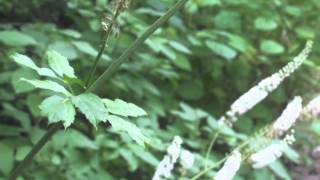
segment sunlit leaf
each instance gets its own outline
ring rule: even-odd
[[[49,90],[59,93],[63,93],[64,95],[69,96],[71,95],[71,93],[67,91],[64,87],[57,83],[53,81],[47,80],[30,80],[23,78],[21,78],[21,80],[27,82],[32,85],[36,87],[37,88]]]
[[[144,116],[148,114],[141,108],[132,103],[128,103],[120,99],[117,99],[113,101],[109,99],[103,99],[103,101],[105,104],[109,113],[110,113],[127,117],[132,116],[130,117],[135,117]]]
[[[75,109],[70,99],[68,98],[62,98],[64,97],[54,95],[45,99],[40,105],[41,113],[46,116],[48,117],[49,123],[63,122],[65,128],[67,128],[74,122],[75,118]]]
[[[51,68],[61,77],[65,76],[63,75],[73,78],[77,77],[75,76],[73,68],[70,66],[68,61],[66,57],[63,56],[59,53],[53,50],[51,50],[47,52],[47,55],[48,61],[50,68]]]

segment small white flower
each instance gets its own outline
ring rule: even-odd
[[[241,155],[238,151],[234,151],[231,156],[227,159],[223,166],[216,174],[214,178],[214,180],[230,180],[235,176],[237,171],[239,170],[241,163]]]
[[[174,169],[174,165],[177,161],[180,155],[181,149],[182,140],[179,136],[175,136],[174,139],[170,145],[167,149],[167,155],[165,155],[163,159],[159,164],[153,177],[152,180],[162,180],[170,177],[171,175],[172,170]]]
[[[262,168],[268,165],[273,162],[278,158],[282,156],[283,152],[283,151],[285,147],[284,143],[275,143],[270,145],[264,149],[252,155],[251,154],[250,160],[251,160],[253,164],[253,168]]]
[[[194,153],[193,155],[190,151],[186,150],[182,150],[180,156],[180,163],[184,169],[190,169],[192,167],[195,160],[195,158]]]
[[[273,130],[278,134],[280,135],[288,130],[296,121],[300,114],[302,110],[302,101],[301,97],[297,96],[289,103],[278,119],[274,122],[273,126]]]
[[[268,93],[264,90],[262,89],[258,86],[254,86],[254,87],[244,94],[234,102],[231,106],[231,112],[233,112],[239,115],[241,115],[245,113],[252,108],[261,101],[265,98],[267,97]]]

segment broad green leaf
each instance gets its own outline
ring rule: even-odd
[[[36,43],[36,42],[32,37],[21,32],[12,30],[13,31],[0,31],[0,42],[1,42],[9,46],[17,47],[21,47],[29,45],[35,45]]]
[[[268,54],[275,55],[280,54],[284,52],[284,47],[282,45],[275,41],[271,40],[263,40],[261,44],[260,45],[260,49],[263,53]]]
[[[21,80],[22,76],[24,78],[33,79],[38,78],[37,74],[32,71],[33,70],[22,68],[20,68],[13,72],[12,76],[11,83],[13,87],[15,92],[19,94],[19,93],[23,93],[28,92],[35,89],[34,86],[33,86],[26,82],[22,81]]]
[[[123,148],[122,147],[119,151],[120,155],[128,162],[129,167],[129,171],[132,172],[136,170],[137,170],[137,169],[139,166],[138,160],[137,159],[130,150]]]
[[[127,132],[131,138],[137,142],[140,145],[144,147],[145,145],[145,143],[149,143],[150,141],[150,139],[146,137],[136,125],[125,120],[120,117],[112,115],[108,115],[108,120],[115,131],[123,132]]]
[[[129,147],[134,154],[141,159],[147,163],[155,167],[159,164],[159,161],[154,155],[140,147],[140,146],[132,144]]]
[[[117,99],[113,101],[109,99],[103,99],[103,101],[106,106],[108,111],[113,114],[120,115],[126,117],[133,116],[131,117],[135,117],[144,116],[148,114],[141,108],[132,103],[128,103],[120,99]]]
[[[83,41],[74,41],[73,43],[76,47],[78,49],[82,52],[88,55],[92,56],[96,56],[98,53],[98,51],[92,47],[92,45],[87,42]]]
[[[190,54],[191,54],[191,52],[187,47],[180,43],[175,41],[169,41],[169,45],[176,49],[177,50],[183,53]]]
[[[254,25],[256,29],[264,31],[270,31],[276,29],[278,25],[277,22],[272,19],[261,17],[259,17],[255,19]]]
[[[47,68],[40,68],[27,56],[18,53],[14,53],[16,54],[11,55],[11,58],[17,63],[23,66],[25,66],[32,69],[36,71],[39,75],[44,76],[55,78],[56,78],[56,74],[55,76],[54,72]]]
[[[5,174],[10,174],[8,173],[12,170],[14,163],[14,153],[13,155],[14,150],[12,149],[7,145],[1,142],[0,143],[0,171]]]
[[[39,107],[41,110],[42,115],[43,115],[48,117],[49,123],[54,123],[62,121],[64,125],[65,128],[67,128],[74,122],[75,118],[75,113],[76,115],[75,109],[70,99],[69,98],[65,98],[55,95],[45,99],[40,105]]]
[[[73,68],[70,66],[68,61],[66,57],[63,56],[59,53],[53,50],[51,50],[47,52],[47,56],[49,65],[58,75],[62,77],[65,75],[72,78],[73,78],[77,77],[75,76]]]
[[[280,160],[278,160],[269,165],[270,169],[279,177],[282,179],[286,180],[290,180],[292,179],[289,174],[286,168],[282,163]]]
[[[99,122],[106,122],[108,116],[108,112],[104,105],[103,101],[97,96],[93,94],[89,93],[85,93],[77,96],[72,97],[72,101],[77,108],[82,112],[93,126],[96,127]]]
[[[216,28],[221,29],[240,29],[241,27],[241,18],[239,12],[235,11],[225,10],[221,10],[214,18],[214,23]]]
[[[18,147],[15,155],[15,159],[18,161],[22,161],[31,150],[32,148],[29,146],[21,146],[23,147]]]
[[[57,83],[49,80],[30,80],[23,78],[21,78],[21,80],[27,82],[32,85],[36,87],[37,88],[49,90],[59,93],[62,93],[67,96],[71,96],[71,93],[67,91],[64,87]]]
[[[172,59],[173,64],[182,69],[187,71],[191,71],[192,67],[191,68],[191,63],[189,61],[185,56],[178,54],[176,58],[173,61]]]
[[[65,41],[56,41],[49,45],[48,49],[54,50],[61,54],[61,55],[66,57],[68,60],[72,60],[78,57],[78,53],[76,49],[75,48],[72,43]]]
[[[207,47],[211,49],[213,52],[219,56],[220,56],[228,60],[231,60],[235,58],[237,54],[237,52],[231,48],[227,46],[224,44],[212,41],[208,41],[210,40],[206,41],[206,43]]]

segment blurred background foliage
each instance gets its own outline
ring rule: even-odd
[[[148,117],[133,120],[153,140],[146,150],[136,144],[125,134],[118,136],[107,126],[101,124],[97,131],[89,127],[82,116],[77,116],[77,121],[71,128],[58,132],[39,154],[20,179],[73,180],[151,179],[153,173],[174,135],[180,135],[184,141],[183,147],[193,152],[196,156],[196,162],[192,169],[187,172],[177,166],[175,173],[177,179],[188,179],[204,168],[205,153],[212,136],[217,127],[217,119],[226,111],[234,100],[260,80],[276,71],[298,54],[308,39],[314,39],[316,43],[312,55],[304,66],[286,81],[266,100],[240,119],[233,129],[225,129],[210,154],[211,163],[224,156],[227,152],[260,128],[271,122],[280,114],[286,103],[296,95],[301,95],[307,101],[320,91],[319,81],[320,49],[318,45],[320,38],[320,4],[318,0],[269,0],[189,0],[184,9],[178,13],[163,27],[155,32],[117,73],[97,91],[101,97],[125,99],[142,107],[149,113]],[[26,54],[40,65],[45,65],[44,55],[46,50],[53,49],[68,57],[78,76],[85,79],[99,49],[101,38],[101,29],[100,24],[103,14],[111,14],[111,3],[107,0],[9,0],[0,0],[0,166],[0,178],[4,179],[16,164],[21,160],[47,129],[47,121],[40,113],[38,106],[48,92],[35,91],[33,87],[20,81],[20,77],[31,78],[39,76],[28,69],[19,67],[9,58],[10,54],[17,52]],[[165,0],[133,0],[128,9],[120,16],[98,70],[100,74],[113,59],[117,58],[149,25],[171,7],[175,1]],[[254,171],[247,165],[243,165],[236,179],[290,179],[296,175],[292,167],[300,165],[312,167],[313,161],[306,153],[308,149],[320,143],[320,123],[315,121],[301,126],[296,131],[298,141],[293,149],[283,158],[266,169]],[[210,171],[203,179],[212,179],[214,171]]]

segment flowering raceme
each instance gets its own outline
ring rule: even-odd
[[[230,180],[235,176],[237,171],[239,170],[241,163],[241,156],[240,152],[236,151],[234,151],[231,156],[227,159],[223,166],[216,174],[214,178],[214,180]]]
[[[268,165],[273,162],[280,157],[281,157],[285,149],[288,148],[288,145],[292,145],[295,140],[294,136],[290,134],[291,135],[287,135],[282,141],[274,143],[256,153],[255,153],[250,156],[250,160],[252,161],[252,167],[258,169],[258,168],[262,168]]]
[[[178,136],[175,136],[173,141],[169,147],[167,149],[167,155],[165,155],[163,159],[159,164],[153,177],[152,180],[162,180],[171,176],[171,172],[174,168],[174,166],[177,161],[177,160],[179,157],[181,150],[182,139]]]
[[[281,135],[289,129],[295,123],[299,116],[302,110],[302,101],[301,97],[297,96],[289,103],[280,116],[274,123],[272,127],[274,132],[276,132],[276,134]]]
[[[221,122],[232,121],[227,123],[231,124],[231,122],[235,122],[237,119],[237,117],[245,113],[251,109],[257,104],[267,97],[267,95],[278,87],[284,79],[293,73],[297,69],[301,66],[301,65],[307,58],[311,51],[313,45],[313,41],[308,41],[306,46],[300,54],[294,58],[292,62],[290,62],[276,73],[260,81],[257,85],[253,87],[247,92],[237,99],[231,106],[230,110],[226,112],[226,116],[222,116],[219,121]]]

